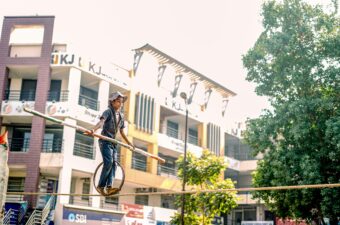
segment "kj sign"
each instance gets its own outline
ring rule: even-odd
[[[51,64],[53,65],[68,66],[74,66],[83,69],[83,70],[111,83],[117,83],[123,86],[127,87],[128,85],[127,83],[116,78],[111,74],[105,72],[101,65],[99,65],[93,61],[87,60],[81,57],[71,53],[52,53],[51,58]]]

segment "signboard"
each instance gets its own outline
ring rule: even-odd
[[[118,79],[110,73],[106,72],[102,66],[97,64],[94,62],[89,60],[85,60],[85,59],[81,57],[71,53],[61,52],[63,53],[52,53],[51,58],[51,64],[53,65],[68,66],[74,66],[83,69],[83,70],[96,76],[111,83],[117,84],[124,87],[128,87],[129,86],[127,82],[129,82],[127,80],[123,81],[121,80],[124,79],[128,79],[128,72],[122,70],[115,66],[115,70],[119,73],[125,73],[119,78],[121,79]],[[112,69],[108,70],[111,71]]]
[[[117,225],[121,224],[121,221],[124,215],[122,214],[112,212],[100,211],[95,211],[83,209],[63,207],[63,219],[62,224],[65,225],[74,225],[78,224],[95,225]]]

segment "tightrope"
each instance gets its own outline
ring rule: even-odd
[[[123,196],[130,196],[151,195],[175,195],[188,194],[203,193],[226,192],[240,192],[249,191],[247,192],[254,191],[262,191],[285,190],[304,189],[327,188],[335,188],[340,187],[340,183],[336,183],[334,184],[321,184],[303,185],[283,186],[265,187],[243,188],[223,189],[219,189],[199,190],[177,191],[156,192],[134,193],[124,193],[112,195],[116,197]],[[7,195],[40,195],[63,196],[92,196],[94,197],[99,196],[103,196],[98,194],[91,194],[69,193],[52,193],[32,192],[7,192]]]

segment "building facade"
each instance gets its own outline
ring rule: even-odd
[[[238,181],[237,187],[251,186],[250,174],[256,167],[256,160],[242,160],[230,154],[226,147],[230,137],[227,133],[225,112],[228,101],[235,93],[163,52],[148,44],[134,50],[134,58],[132,68],[128,70],[113,66],[109,68],[105,68],[96,62],[67,51],[67,44],[53,44],[53,16],[36,16],[32,17],[4,17],[0,46],[0,71],[1,117],[1,132],[8,129],[10,142],[9,164],[10,174],[8,192],[72,193],[97,194],[93,182],[93,174],[97,166],[102,160],[97,140],[82,134],[72,128],[59,126],[24,112],[22,107],[28,107],[66,121],[71,124],[90,128],[97,123],[100,115],[107,107],[109,93],[118,90],[129,97],[123,108],[126,120],[125,132],[136,147],[166,159],[166,163],[162,165],[155,160],[121,147],[119,151],[120,162],[125,170],[125,183],[121,193],[139,193],[159,191],[181,191],[181,184],[176,175],[177,170],[175,162],[184,151],[185,129],[185,110],[189,110],[188,123],[188,150],[199,156],[203,149],[208,149],[216,154],[224,157],[230,163],[224,177],[230,177]],[[110,197],[112,198],[64,195],[54,198],[49,196],[23,195],[10,195],[7,200],[9,208],[15,204],[19,211],[29,212],[27,218],[19,214],[17,220],[29,219],[34,216],[48,220],[53,220],[55,224],[69,224],[80,223],[99,224],[100,220],[111,221],[111,224],[167,224],[175,210],[173,195],[147,195]],[[241,211],[241,220],[264,220],[264,208],[246,193],[240,193],[240,207],[230,215],[225,216],[224,224],[236,224],[239,220]],[[116,177],[117,184],[122,178],[122,172],[118,171]],[[187,100],[181,99],[181,93],[186,93]]]

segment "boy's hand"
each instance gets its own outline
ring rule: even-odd
[[[84,132],[84,134],[89,136],[93,136],[94,132],[95,132],[94,129],[90,129],[92,130],[88,130]]]

